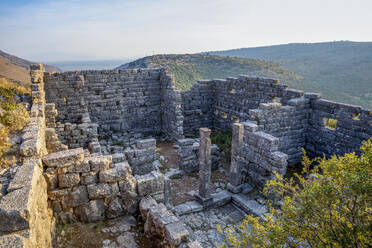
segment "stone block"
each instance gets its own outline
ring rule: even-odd
[[[40,139],[28,139],[30,140],[26,140],[21,144],[20,148],[20,152],[22,155],[27,157],[36,155],[41,153],[42,147],[42,143]]]
[[[91,171],[103,171],[109,169],[112,163],[112,157],[110,156],[97,156],[95,157],[90,157],[89,160],[90,168],[91,166]]]
[[[124,209],[123,207],[120,199],[116,197],[117,198],[112,199],[108,204],[108,209],[107,207],[106,214],[107,218],[115,218],[124,214]]]
[[[18,234],[8,234],[4,235],[1,235],[0,238],[0,248],[22,248],[26,248],[31,247],[31,245],[27,239]]]
[[[265,215],[267,212],[268,211],[266,206],[264,205],[259,204],[257,201],[249,199],[249,198],[242,194],[235,194],[237,195],[233,195],[232,198],[233,203],[240,207],[242,210],[249,214],[251,214],[255,216],[260,217],[261,221],[265,219]]]
[[[93,222],[103,220],[105,219],[105,208],[104,201],[101,199],[97,200],[93,200],[83,205],[78,207],[75,209],[75,213],[80,222]]]
[[[77,149],[73,149],[62,151],[60,151],[55,153],[49,154],[43,157],[43,161],[47,166],[52,167],[57,167],[61,168],[71,166],[75,164],[81,163],[84,159],[84,152],[82,148],[75,148]]]
[[[99,184],[92,184],[87,186],[88,193],[89,195],[89,199],[96,199],[103,198],[107,198],[112,196],[112,190],[110,185],[105,183],[101,183]]]
[[[76,186],[65,198],[64,196],[63,205],[64,209],[66,209],[76,207],[86,203],[89,201],[88,196],[88,194],[86,186]]]
[[[58,177],[58,184],[60,188],[70,188],[80,183],[80,177],[78,173],[68,173],[66,174],[59,174]]]
[[[146,219],[149,210],[152,206],[156,206],[157,204],[155,200],[150,196],[146,196],[142,198],[140,202],[139,207],[142,217]]]
[[[197,212],[199,212],[203,210],[203,207],[199,202],[195,201],[191,201],[175,206],[173,209],[176,214],[180,216],[186,214]]]
[[[48,190],[52,190],[56,188],[58,185],[58,179],[56,171],[54,168],[47,168],[44,173],[44,176],[46,180],[48,186]]]
[[[137,148],[141,149],[145,149],[153,147],[156,147],[156,140],[154,139],[146,139],[142,140],[138,140],[136,143]]]
[[[113,168],[103,171],[100,172],[99,177],[100,182],[105,183],[116,182],[118,181],[127,179],[131,174],[132,173],[131,168],[128,163],[129,162],[124,162],[116,164],[115,163],[114,168]]]
[[[164,192],[164,175],[158,172],[153,172],[140,176],[136,176],[138,191],[139,196],[143,196],[150,195],[155,193]]]
[[[166,225],[165,229],[166,231],[166,238],[172,246],[178,246],[182,243],[180,242],[187,242],[189,239],[189,233],[182,222],[176,222]]]
[[[80,178],[81,180],[81,184],[85,185],[94,184],[98,182],[98,172],[89,172],[87,173],[82,173]]]
[[[69,192],[68,189],[54,189],[56,190],[52,190],[48,191],[48,198],[51,200],[61,200],[64,196],[68,195]]]

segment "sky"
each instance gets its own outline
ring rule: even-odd
[[[155,54],[174,53],[192,53],[206,51],[270,45],[299,42],[317,42],[341,40],[372,41],[372,16],[370,12],[372,8],[372,0],[0,0],[0,50],[34,61],[94,60],[136,58]]]

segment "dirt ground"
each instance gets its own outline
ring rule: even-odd
[[[173,204],[178,205],[187,201],[193,200],[195,199],[194,194],[198,193],[198,185],[199,177],[198,172],[194,172],[185,175],[177,176],[171,178],[172,194]],[[157,144],[157,152],[159,152],[161,156],[165,157],[166,163],[163,163],[164,167],[178,169],[179,167],[179,162],[177,152],[173,147],[174,143],[170,142],[162,142]],[[225,184],[228,180],[228,174],[222,171],[216,170],[212,172],[211,180],[212,184],[212,193],[214,193],[216,189],[215,183],[220,183]],[[225,168],[225,166],[222,167]]]
[[[172,194],[173,204],[178,205],[187,201],[196,200],[194,195],[198,192],[199,182],[198,184],[199,178],[198,172],[194,172],[189,174],[174,178],[171,180]],[[211,182],[212,182],[211,193],[216,193],[216,188],[215,183],[221,183],[226,184],[228,179],[226,173],[216,170],[212,171]]]
[[[144,235],[143,227],[143,223],[139,222],[142,220],[136,220],[132,217],[127,216],[125,217],[92,223],[76,223],[63,225],[57,224],[53,241],[53,248],[65,248],[69,247],[80,248],[99,248],[103,247],[104,241],[109,241],[114,242],[121,234],[128,232],[133,233],[136,244],[140,247],[156,247],[151,240]],[[122,248],[127,246],[121,246],[118,244]]]
[[[157,144],[157,146],[156,151],[160,153],[160,155],[164,156],[166,158],[167,162],[164,164],[166,168],[171,168],[178,169],[179,167],[179,161],[176,149],[174,149],[174,143],[167,141],[165,142],[161,142]]]

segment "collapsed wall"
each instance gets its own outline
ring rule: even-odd
[[[249,121],[256,121],[258,129],[279,138],[279,151],[288,154],[288,164],[295,164],[301,161],[302,148],[308,150],[310,155],[315,156],[338,154],[349,152],[358,151],[362,141],[369,139],[372,135],[371,116],[370,112],[358,106],[343,104],[321,99],[319,94],[311,93],[305,93],[299,90],[289,89],[286,85],[280,84],[278,80],[243,76],[236,78],[228,78],[224,80],[205,80],[195,83],[190,90],[181,92],[182,96],[182,107],[184,119],[184,134],[191,137],[197,135],[199,127],[206,127],[218,130],[231,130],[233,123]],[[331,119],[338,120],[336,129],[330,129],[325,122]]]
[[[41,159],[47,152],[45,140],[46,131],[45,120],[45,108],[43,72],[44,69],[42,65],[31,65],[31,78],[32,82],[31,86],[33,103],[31,109],[31,117],[25,128],[22,131],[22,143],[20,149],[23,162],[17,169],[15,174],[6,189],[5,195],[0,196],[0,247],[51,247],[51,235],[53,227],[52,214],[48,207],[47,184],[43,176],[43,167]]]

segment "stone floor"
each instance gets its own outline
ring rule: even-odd
[[[216,244],[221,243],[225,237],[217,232],[217,225],[221,225],[222,230],[235,224],[240,224],[244,218],[244,214],[231,203],[224,206],[218,208],[214,208],[209,210],[195,213],[187,214],[180,217],[184,222],[190,234],[191,240],[197,240],[201,244],[203,248],[208,248],[217,247]]]

